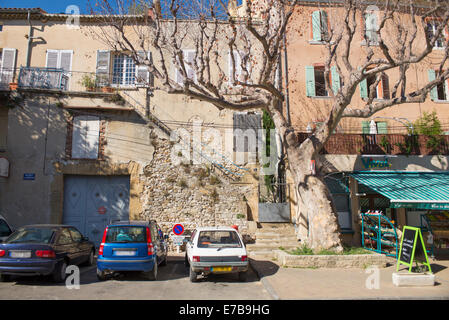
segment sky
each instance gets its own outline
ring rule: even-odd
[[[0,7],[19,8],[34,8],[38,7],[44,10],[49,13],[65,13],[68,6],[73,5],[77,5],[80,9],[80,13],[87,13],[87,0],[0,0]]]

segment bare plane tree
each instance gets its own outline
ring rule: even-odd
[[[91,6],[93,14],[99,14],[100,28],[92,28],[94,36],[104,41],[112,50],[129,52],[136,62],[147,66],[156,79],[155,89],[211,103],[220,109],[242,110],[265,109],[272,118],[279,133],[288,158],[288,165],[295,182],[300,214],[307,213],[309,235],[306,240],[313,249],[343,250],[335,207],[318,166],[315,175],[311,173],[310,166],[343,118],[368,118],[380,110],[402,104],[424,102],[432,90],[449,78],[447,38],[444,38],[449,18],[449,3],[442,0],[380,0],[376,1],[354,0],[323,0],[317,2],[329,11],[331,23],[321,39],[325,46],[325,78],[329,79],[332,66],[337,69],[342,84],[336,89],[327,80],[326,87],[332,98],[331,108],[323,125],[304,142],[299,143],[294,129],[283,111],[285,93],[277,84],[277,72],[289,24],[304,1],[296,0],[248,0],[244,15],[236,16],[236,2],[223,0],[156,0],[152,3],[130,0],[96,0]],[[420,88],[411,88],[406,84],[410,66],[422,64],[443,38],[444,48],[439,53],[435,79]],[[360,42],[356,40],[365,13],[377,9],[377,28],[364,31],[366,43],[360,56]],[[374,89],[386,73],[395,75],[390,97],[379,101],[375,98]],[[359,84],[368,78],[374,78],[364,105],[355,107],[350,104]],[[179,71],[175,79],[171,68],[174,64]],[[141,52],[152,51],[152,57]]]

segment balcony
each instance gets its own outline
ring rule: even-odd
[[[25,67],[21,67],[19,72],[18,83],[19,88],[46,89],[50,89],[61,90],[65,91],[68,90],[69,76],[63,69],[49,68]]]
[[[425,135],[388,134],[384,135],[380,134],[373,135],[367,134],[334,134],[329,138],[320,154],[350,154],[389,155],[449,155],[449,136],[437,136],[433,139]],[[298,133],[297,135],[300,143],[306,140],[310,134],[306,133]]]

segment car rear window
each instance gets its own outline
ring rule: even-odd
[[[5,237],[10,235],[11,233],[11,231],[7,223],[2,219],[0,219],[0,237]]]
[[[131,243],[129,242],[138,243],[143,243],[147,242],[146,237],[146,227],[128,226],[113,226],[108,228],[106,239],[106,243]]]
[[[6,239],[5,243],[44,243],[46,244],[51,242],[53,235],[56,230],[52,228],[21,228],[15,232],[7,239]]]
[[[200,231],[198,238],[198,247],[202,248],[213,247],[242,247],[240,240],[236,232],[232,231]]]

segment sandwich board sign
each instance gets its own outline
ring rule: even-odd
[[[397,266],[397,271],[399,271],[399,267],[401,264],[405,265],[409,267],[409,272],[411,272],[413,262],[420,263],[428,267],[429,272],[432,273],[431,268],[428,259],[426,249],[420,228],[417,228],[408,226],[404,226],[398,259]]]

